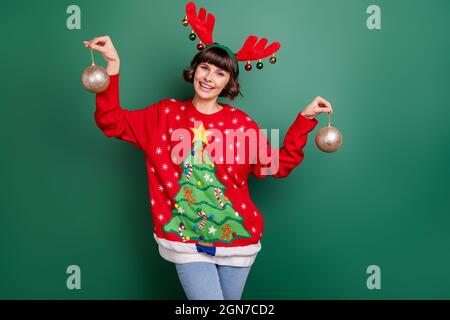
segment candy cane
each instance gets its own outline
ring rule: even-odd
[[[202,230],[205,224],[207,217],[206,219],[206,214],[204,212],[200,211],[198,212],[198,216],[203,216],[202,222],[201,222],[199,227],[198,230]]]
[[[183,242],[186,242],[186,239],[182,232],[182,230],[186,229],[185,228],[183,223],[182,222],[178,228],[178,232],[181,237]]]
[[[190,178],[190,177],[192,173],[193,168],[192,170],[192,164],[191,166],[190,162],[186,162],[186,167],[187,165],[189,169],[188,170],[188,174],[186,176],[186,180],[188,180],[189,182]]]
[[[220,194],[221,196],[222,192],[219,188],[215,188],[214,190],[215,196],[218,202],[221,206],[223,209],[224,207],[224,205],[219,196]]]

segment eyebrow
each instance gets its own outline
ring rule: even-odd
[[[210,66],[206,63],[204,62],[201,62],[200,65],[204,65],[208,67]],[[218,69],[221,71],[226,72],[224,69],[216,67]]]

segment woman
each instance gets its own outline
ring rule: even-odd
[[[317,124],[316,115],[325,112],[333,112],[331,103],[318,96],[301,112],[286,134],[283,147],[273,151],[264,135],[251,136],[256,139],[241,147],[233,140],[229,146],[232,150],[232,163],[216,156],[211,161],[212,153],[207,148],[214,143],[219,143],[231,132],[246,132],[250,130],[260,133],[258,125],[245,113],[227,104],[218,104],[218,96],[233,100],[240,92],[236,63],[225,49],[213,46],[202,50],[194,57],[188,70],[183,72],[184,80],[193,83],[195,94],[193,98],[186,101],[166,99],[142,109],[130,111],[120,107],[118,83],[120,59],[109,36],[102,36],[84,42],[85,47],[100,52],[107,62],[107,71],[110,76],[110,85],[106,91],[96,95],[95,121],[106,136],[128,141],[144,151],[147,163],[155,240],[158,244],[160,255],[165,259],[174,263],[180,280],[188,299],[214,300],[219,299],[236,300],[240,299],[251,267],[261,247],[260,241],[263,230],[263,221],[260,213],[250,198],[247,185],[248,174],[253,173],[256,177],[263,178],[269,174],[277,178],[285,177],[304,159],[302,149],[306,143],[307,135]],[[267,151],[267,155],[276,157],[278,164],[274,170],[271,163],[261,161],[259,152],[256,158],[245,156],[246,162],[234,155],[234,150],[244,147],[247,156],[253,146]],[[174,151],[181,140],[186,141],[191,152],[179,157]],[[183,129],[190,134],[183,139],[182,133]],[[223,149],[226,153],[229,145],[224,144]],[[263,170],[270,167],[270,174]]]

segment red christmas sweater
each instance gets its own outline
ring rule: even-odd
[[[247,184],[249,173],[261,179],[269,175],[278,178],[286,177],[304,158],[303,149],[307,141],[307,135],[319,122],[315,119],[308,119],[300,113],[287,132],[282,148],[272,148],[265,134],[246,113],[227,104],[222,104],[222,109],[212,114],[204,114],[197,110],[191,99],[184,101],[165,99],[140,110],[128,110],[121,107],[119,96],[119,74],[111,75],[108,90],[96,95],[95,122],[106,136],[130,142],[144,152],[148,175],[149,193],[154,230],[153,235],[157,243],[167,249],[182,253],[203,253],[218,257],[254,255],[261,250],[261,239],[264,227],[263,217],[251,199]]]

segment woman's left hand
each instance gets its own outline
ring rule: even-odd
[[[317,96],[305,109],[305,110],[301,112],[301,114],[309,119],[313,119],[319,114],[324,112],[329,113],[333,113],[333,109],[330,103],[326,100],[319,96]]]

